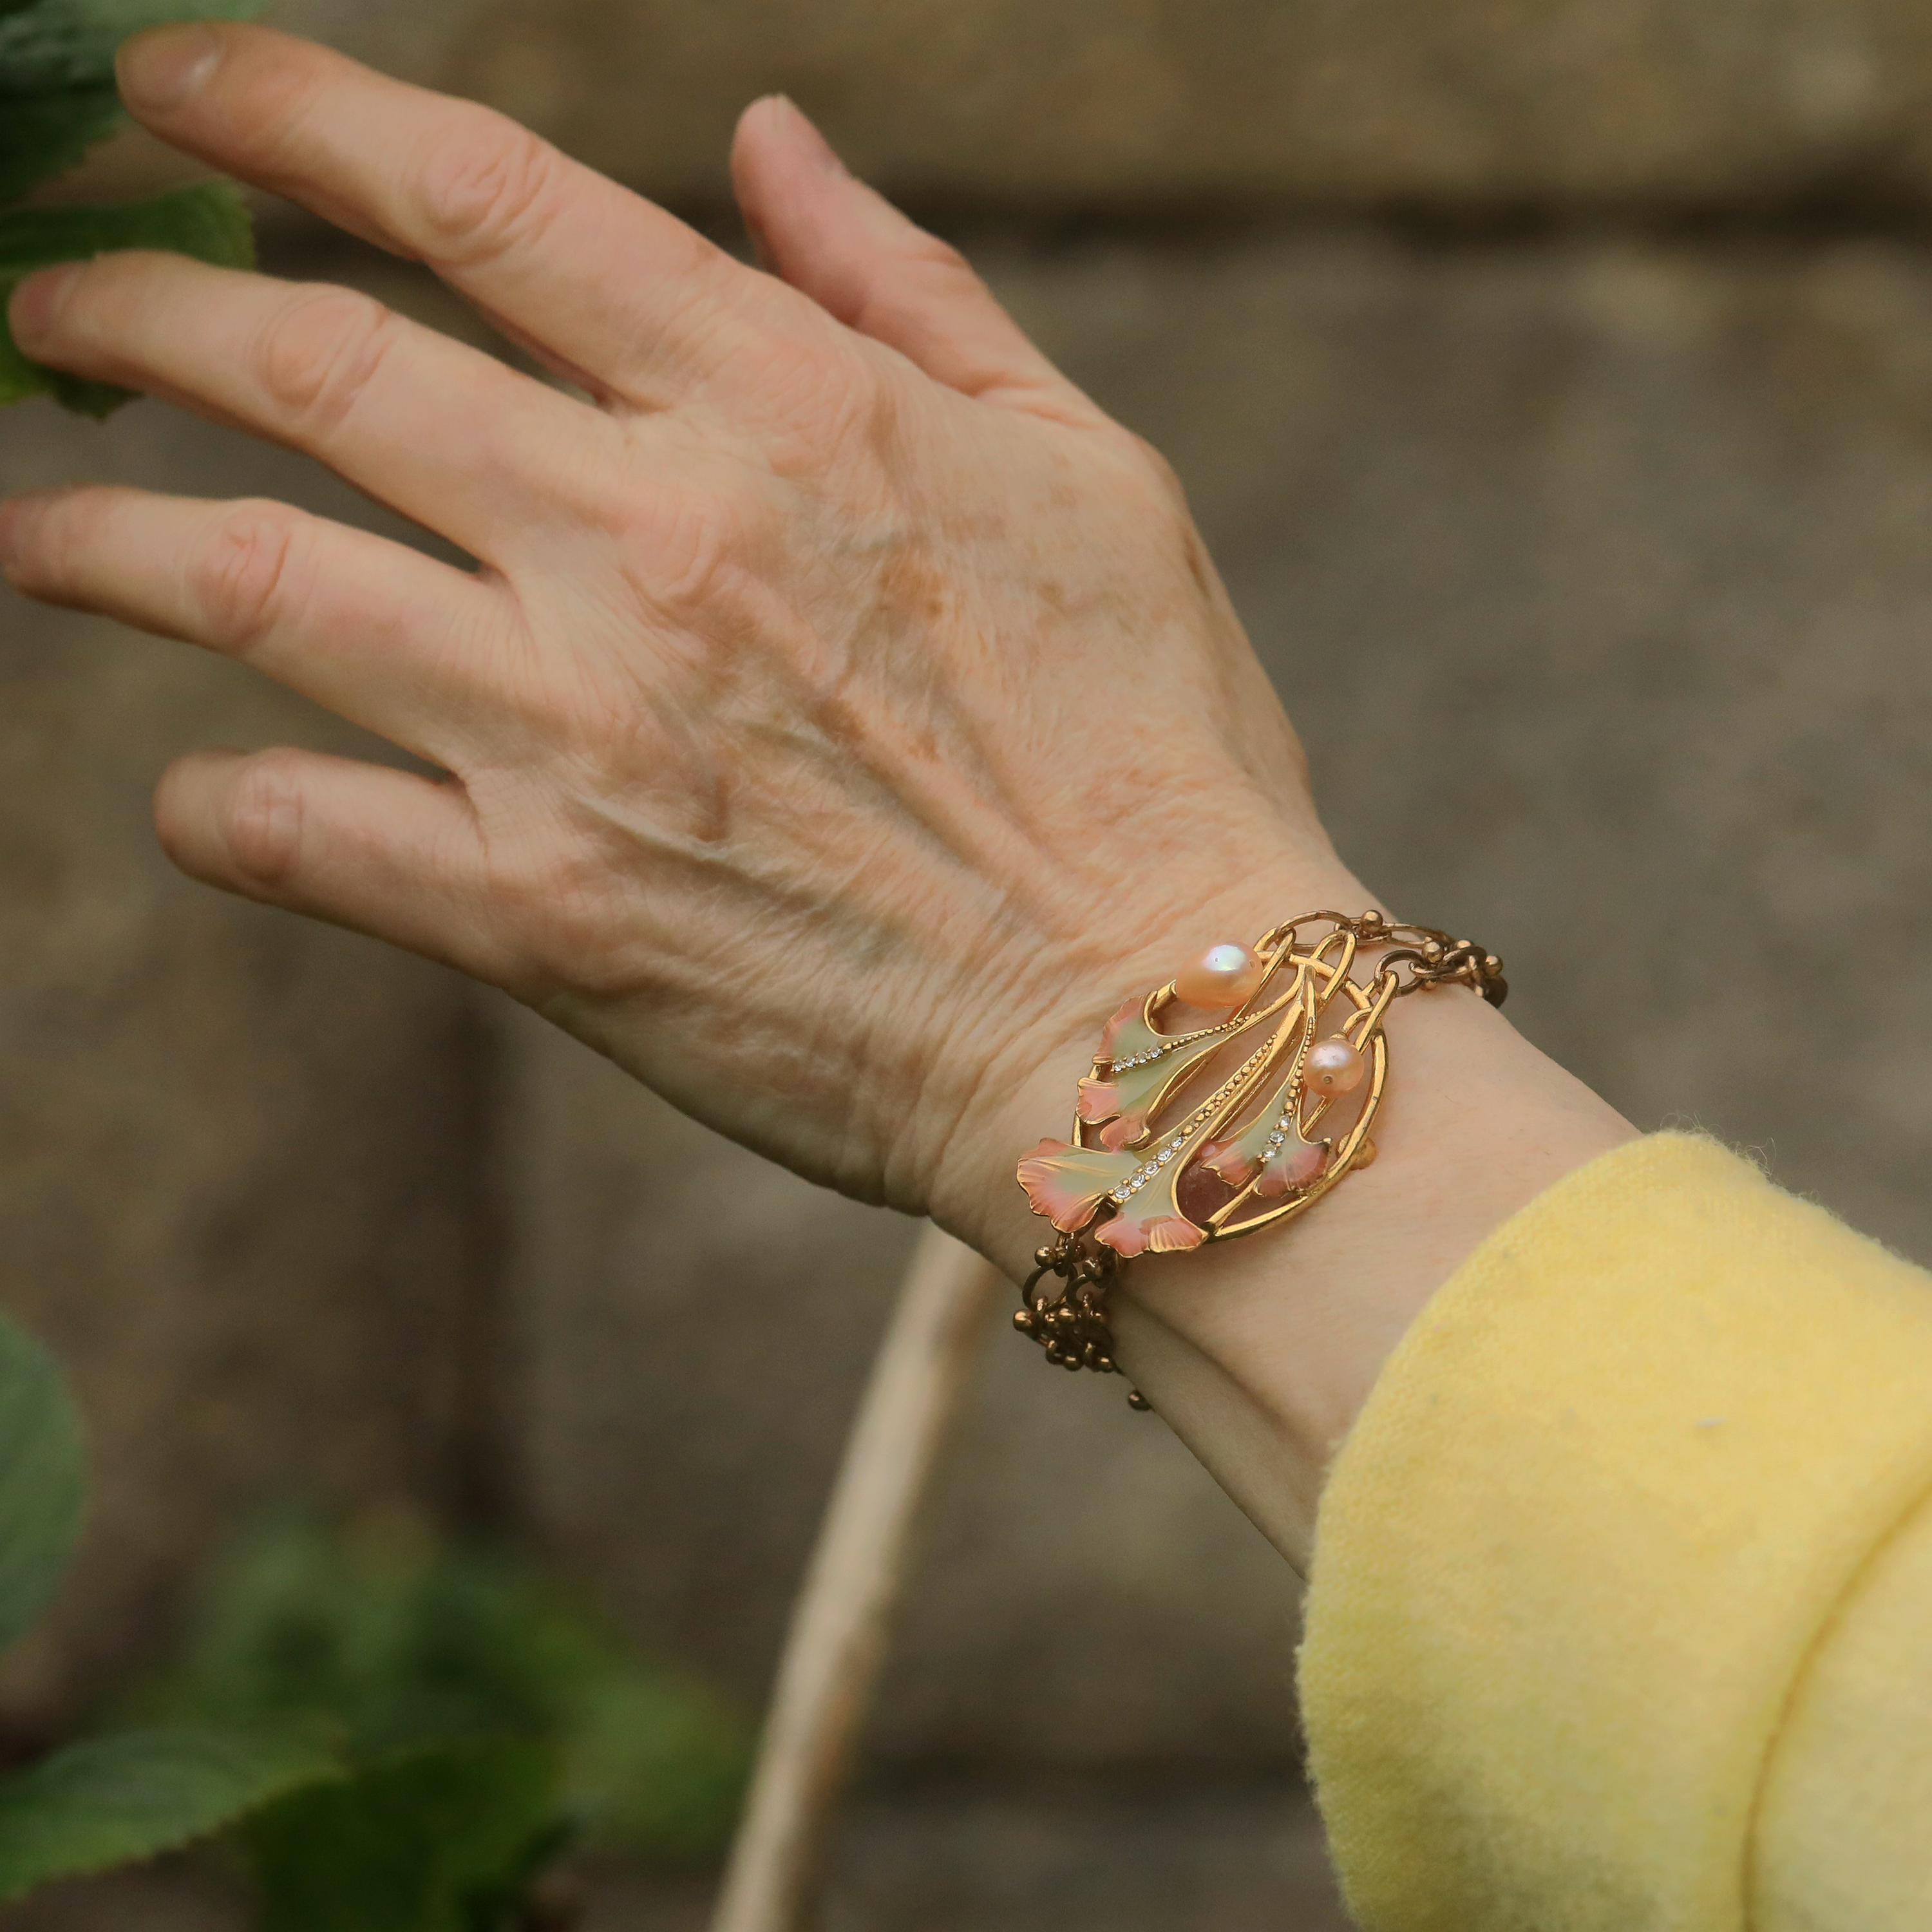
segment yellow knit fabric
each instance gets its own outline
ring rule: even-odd
[[[1932,1653],[1932,1281],[1707,1140],[1672,1134],[1629,1144],[1567,1178],[1493,1235],[1432,1300],[1387,1366],[1333,1472],[1321,1514],[1300,1679],[1312,1768],[1346,1894],[1366,1932],[1925,1932],[1932,1844],[1932,1731],[1924,1729]]]

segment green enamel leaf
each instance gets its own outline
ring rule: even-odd
[[[1160,1035],[1140,1019],[1132,1019],[1118,1028],[1111,1049],[1112,1070],[1102,1084],[1114,1089],[1112,1110],[1114,1117],[1139,1115],[1150,1120],[1176,1095],[1204,1061],[1264,1024],[1277,1028],[1291,1024],[1301,1007],[1305,978],[1299,975],[1284,994],[1226,1032],[1214,1031],[1184,1047],[1171,1045],[1173,1036]],[[1144,1054],[1154,1055],[1138,1066],[1126,1064]],[[1136,1138],[1144,1142],[1152,1136],[1151,1127]],[[1090,1090],[1089,1081],[1082,1082],[1083,1094]]]
[[[254,251],[247,210],[237,190],[225,182],[193,186],[136,203],[14,210],[0,214],[0,304],[4,304],[18,283],[37,268],[122,250],[158,249],[178,253],[220,266],[252,267]],[[15,345],[0,308],[0,405],[47,393],[70,409],[101,417],[129,399],[130,392],[82,380],[30,362]]]
[[[338,1774],[333,1760],[316,1742],[301,1738],[182,1729],[130,1732],[70,1746],[24,1774],[0,1783],[0,1899],[10,1899],[52,1880],[84,1875],[154,1856],[214,1833],[296,1787]]]
[[[1220,1133],[1217,1137],[1258,1166],[1268,1156],[1267,1142],[1285,1110],[1295,1112],[1299,1095],[1301,1057],[1312,1040],[1315,1016],[1304,1002],[1292,1012],[1277,1036],[1276,1053],[1287,1057],[1285,1067],[1279,1058],[1275,1064],[1279,1078],[1270,1081],[1264,1090],[1251,1089],[1244,1105],[1262,1103],[1251,1120],[1238,1134]],[[1295,1147],[1305,1144],[1297,1121],[1289,1130]]]
[[[112,86],[70,89],[38,97],[8,100],[0,110],[0,204],[16,201],[38,184],[64,172],[123,122],[125,116]]]
[[[111,82],[116,51],[124,38],[147,28],[190,19],[246,20],[262,11],[264,0],[34,0],[34,3],[0,12],[0,95],[28,96]]]
[[[376,1763],[350,1779],[298,1792],[252,1820],[248,1833],[260,1894],[260,1932],[496,1932],[512,1924],[529,1880],[570,1834],[558,1806],[556,1765],[547,1750],[522,1741],[500,1741],[418,1751]]]
[[[1257,1167],[1268,1156],[1268,1141],[1296,1093],[1297,1083],[1292,1077],[1273,1090],[1251,1123],[1238,1136],[1221,1136],[1224,1144],[1237,1150]],[[1297,1123],[1292,1119],[1287,1133],[1295,1147],[1305,1144]]]
[[[1113,1104],[1115,1114],[1150,1114],[1175,1090],[1200,1064],[1226,1044],[1230,1035],[1216,1034],[1185,1047],[1174,1048],[1150,1061],[1137,1066],[1123,1066],[1120,1060],[1148,1050],[1144,1046],[1130,1048],[1116,1043],[1120,1058],[1105,1084],[1111,1087],[1117,1096]]]
[[[12,1643],[32,1622],[56,1589],[80,1529],[84,1502],[84,1454],[80,1425],[57,1365],[44,1347],[10,1322],[0,1318],[0,1648]]]

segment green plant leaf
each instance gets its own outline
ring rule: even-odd
[[[29,95],[109,83],[112,79],[114,53],[122,39],[149,27],[189,19],[247,19],[261,11],[265,0],[35,0],[34,4],[0,12],[0,95]]]
[[[52,1879],[83,1875],[152,1856],[210,1834],[298,1787],[340,1775],[334,1756],[314,1737],[295,1733],[259,1734],[179,1729],[130,1732],[84,1742],[62,1750],[24,1774],[0,1782],[0,1900],[10,1899]]]
[[[32,1622],[57,1586],[80,1529],[84,1505],[85,1459],[80,1424],[56,1363],[42,1345],[14,1324],[0,1317],[0,1648],[14,1642]]]
[[[223,266],[246,268],[254,264],[253,238],[247,211],[238,191],[226,182],[186,188],[140,202],[14,210],[0,214],[0,406],[44,392],[79,412],[103,417],[130,398],[130,392],[112,386],[87,381],[32,363],[19,350],[4,322],[4,305],[18,283],[38,268],[121,250],[160,248]]]
[[[570,1835],[556,1800],[556,1772],[552,1755],[539,1745],[508,1739],[420,1751],[376,1762],[352,1778],[296,1792],[256,1816],[247,1828],[260,1890],[259,1932],[496,1932],[510,1921],[531,1877]]]
[[[0,109],[0,204],[16,200],[34,186],[61,173],[82,158],[88,149],[116,129],[126,117],[112,86],[67,90],[57,93],[8,100]]]

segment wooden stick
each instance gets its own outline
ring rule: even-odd
[[[1004,1277],[971,1250],[929,1225],[921,1235],[856,1418],[802,1591],[794,1606],[745,1811],[732,1850],[711,1932],[801,1932],[814,1902],[832,1826],[883,1662],[889,1624],[904,1580],[920,1510],[994,1306],[1008,1290]]]

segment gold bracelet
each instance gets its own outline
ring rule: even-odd
[[[1348,1174],[1376,1158],[1371,1132],[1388,1076],[1384,1018],[1393,1000],[1418,990],[1460,984],[1500,1006],[1508,992],[1499,958],[1432,928],[1323,910],[1277,925],[1252,946],[1216,944],[1166,985],[1128,999],[1108,1023],[1080,1090],[1071,1140],[1045,1139],[1018,1163],[1018,1178],[1034,1209],[1059,1232],[1039,1251],[1013,1322],[1061,1367],[1118,1374],[1106,1304],[1128,1259],[1144,1252],[1173,1252],[1252,1233],[1305,1212]],[[1366,984],[1351,975],[1364,949],[1378,954]],[[1338,1027],[1325,1023],[1339,998],[1345,1013]],[[1151,1406],[1137,1389],[1128,1398],[1138,1410]],[[1327,928],[1305,941],[1302,928]]]

